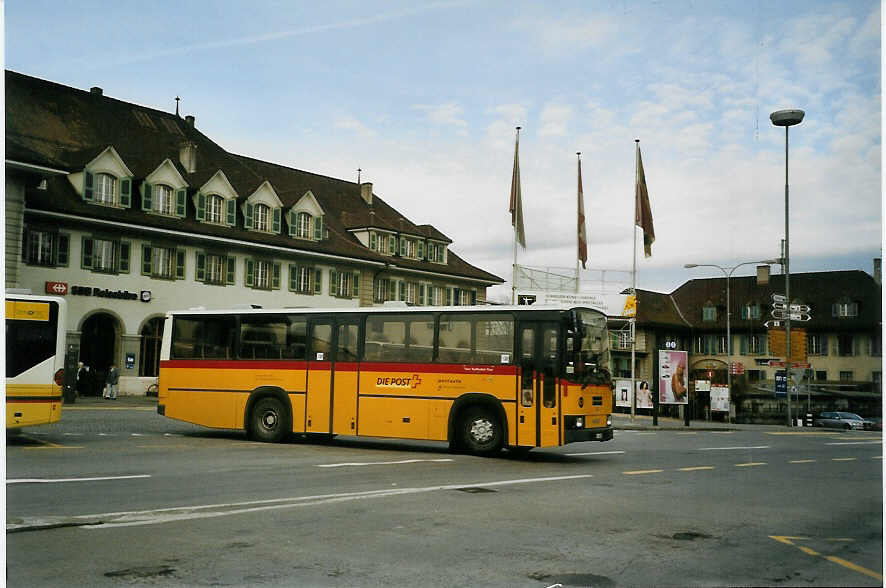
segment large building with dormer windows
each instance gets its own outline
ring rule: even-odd
[[[99,377],[113,361],[121,368],[121,393],[143,394],[156,377],[163,316],[167,310],[195,307],[224,308],[245,305],[269,307],[333,307],[368,306],[396,300],[412,305],[467,305],[485,302],[486,288],[504,280],[463,260],[451,250],[452,240],[431,224],[415,224],[374,194],[372,184],[344,181],[228,152],[197,129],[194,117],[168,113],[107,97],[99,87],[84,91],[9,71],[5,75],[6,121],[6,288],[30,289],[34,293],[55,293],[68,299],[68,345]]]

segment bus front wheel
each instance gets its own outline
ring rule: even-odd
[[[287,433],[288,414],[285,407],[281,401],[274,397],[265,397],[258,400],[252,408],[250,418],[250,436],[257,441],[268,442],[280,442]]]
[[[460,420],[459,435],[462,447],[472,453],[480,455],[488,455],[498,452],[501,448],[503,441],[503,428],[501,422],[489,409],[480,406],[467,409]]]

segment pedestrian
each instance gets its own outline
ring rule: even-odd
[[[89,382],[90,376],[89,371],[89,367],[84,365],[84,364],[81,360],[78,364],[78,368],[76,376],[76,381],[75,388],[77,395],[82,396],[87,395],[89,390]]]
[[[119,376],[119,371],[115,363],[112,363],[108,372],[104,394],[104,398],[117,399]]]

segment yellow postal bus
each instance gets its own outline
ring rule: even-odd
[[[612,439],[612,401],[606,316],[589,308],[493,307],[408,307],[404,306],[346,310],[306,309],[204,311],[175,311],[167,314],[162,342],[157,412],[171,418],[210,427],[245,430],[253,439],[275,442],[292,433],[359,436],[448,441],[451,447],[479,454],[494,454],[504,446],[523,449],[558,446],[570,442]]]
[[[56,422],[61,418],[66,329],[66,305],[63,298],[7,293],[5,300],[6,346],[6,388],[5,397],[7,430]]]

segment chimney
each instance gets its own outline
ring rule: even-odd
[[[187,173],[196,173],[196,160],[197,144],[191,141],[186,141],[180,145],[179,159],[182,166],[183,166]]]
[[[361,196],[363,200],[368,204],[366,205],[372,205],[373,195],[372,191],[373,187],[372,182],[360,183]]]
[[[873,263],[873,276],[875,281],[877,285],[881,285],[881,274],[882,270],[881,268],[882,258],[874,258]]]
[[[95,86],[90,88],[90,93],[95,95],[102,96],[103,94],[103,89],[100,87]]]
[[[185,120],[189,126],[194,127],[195,123],[195,116],[193,115],[186,115]]]

